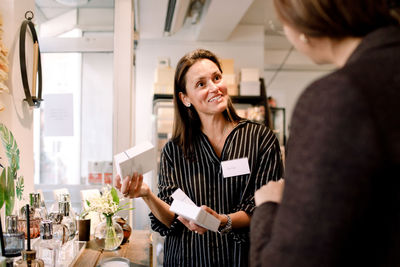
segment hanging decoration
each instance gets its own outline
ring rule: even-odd
[[[25,16],[26,20],[22,23],[20,31],[19,49],[20,61],[21,78],[22,78],[23,85],[26,98],[23,100],[28,102],[29,106],[34,107],[40,107],[40,102],[43,101],[42,96],[42,72],[41,65],[40,52],[38,40],[36,32],[32,20],[34,16],[33,11],[26,11]],[[28,27],[32,35],[33,45],[33,64],[32,68],[33,72],[32,79],[32,87],[30,90],[27,74],[27,69],[25,53],[26,49],[25,42],[27,29]],[[35,89],[38,87],[38,90]]]
[[[0,15],[0,95],[3,93],[9,93],[9,89],[6,85],[5,83],[8,79],[9,66],[8,57],[8,50],[4,45],[2,39],[3,35],[3,31],[2,26],[3,26],[3,22],[1,14]],[[0,111],[4,110],[4,106],[0,97]]]

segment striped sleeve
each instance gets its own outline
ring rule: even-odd
[[[253,128],[254,136],[260,136],[258,143],[258,146],[250,145],[249,148],[258,151],[254,170],[255,172],[245,191],[243,200],[237,210],[241,210],[251,215],[255,209],[254,192],[262,186],[266,184],[270,181],[276,181],[283,177],[283,167],[280,146],[275,134],[266,127],[262,126]]]
[[[173,158],[174,152],[174,148],[170,142],[164,148],[161,154],[160,163],[160,169],[158,189],[159,189],[158,197],[165,202],[170,205],[173,200],[171,196],[172,194],[178,187],[174,182],[172,178],[174,175]],[[172,234],[176,232],[182,231],[184,225],[178,220],[176,214],[170,228],[165,225],[156,218],[153,213],[149,214],[152,229],[160,233],[160,235],[164,236]]]

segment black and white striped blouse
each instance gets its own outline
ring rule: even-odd
[[[282,175],[282,164],[279,144],[275,135],[264,125],[248,121],[241,121],[227,137],[220,158],[216,154],[206,136],[201,133],[195,141],[194,148],[194,160],[185,159],[183,152],[176,144],[170,141],[164,146],[161,157],[159,180],[159,197],[168,204],[172,203],[171,194],[178,188],[182,189],[198,206],[205,205],[211,208],[219,214],[229,214],[242,210],[251,215],[255,207],[254,200],[254,191],[271,180],[278,180]],[[176,217],[170,228],[167,227],[150,214],[152,229],[166,236],[164,247],[164,266],[248,266],[249,234],[249,228],[236,229],[225,235],[209,231],[203,236],[188,230]],[[250,174],[224,178],[222,174],[221,161],[243,158],[247,157],[250,169]]]

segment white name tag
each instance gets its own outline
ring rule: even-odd
[[[235,176],[250,174],[250,171],[248,162],[248,158],[246,157],[247,158],[243,158],[226,161],[221,162],[222,170],[224,178]]]

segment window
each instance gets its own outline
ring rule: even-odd
[[[40,109],[36,109],[34,116],[35,145],[34,149],[35,165],[35,188],[42,190],[47,204],[54,201],[52,193],[55,188],[65,187],[70,191],[73,206],[78,212],[80,208],[79,190],[90,187],[100,187],[104,182],[104,176],[107,182],[111,182],[112,171],[113,139],[113,40],[114,0],[92,1],[85,5],[75,7],[67,6],[54,2],[48,2],[36,0],[36,9],[35,14],[41,14],[36,24],[41,50],[43,81],[43,95],[44,101]]]

